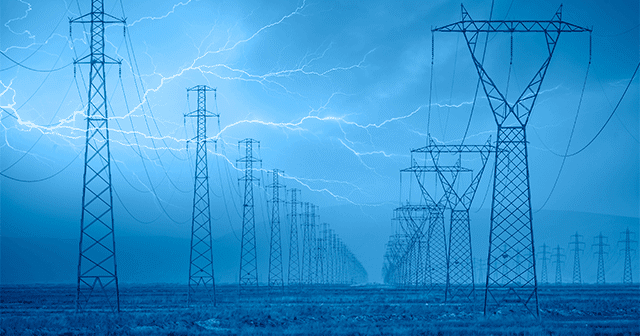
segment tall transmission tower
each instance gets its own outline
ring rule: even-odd
[[[262,162],[254,157],[253,148],[256,143],[259,148],[260,141],[248,138],[243,140],[239,141],[239,147],[244,144],[245,150],[245,156],[237,160],[237,163],[244,164],[244,176],[239,180],[244,182],[243,221],[242,230],[241,249],[240,268],[239,285],[241,288],[245,286],[258,286],[257,258],[255,224],[254,205],[253,182],[260,180],[253,175],[253,164]]]
[[[288,285],[300,284],[302,279],[301,274],[299,251],[298,224],[298,207],[300,203],[296,200],[300,190],[293,188],[295,189],[291,189],[291,199],[290,204],[291,206],[290,223],[289,258],[288,269]]]
[[[542,251],[538,254],[542,255],[541,281],[539,282],[542,284],[548,284],[548,276],[547,263],[550,259],[549,258],[551,253],[549,250],[548,252],[549,246],[545,244],[542,245]]]
[[[524,308],[535,316],[539,316],[538,301],[538,292],[535,266],[532,217],[526,132],[526,126],[553,54],[561,32],[590,32],[591,30],[562,21],[562,5],[550,21],[499,21],[473,20],[462,5],[462,21],[432,29],[432,32],[455,32],[463,34],[497,125],[497,138],[489,248],[487,284],[485,292],[484,315],[489,314],[504,305],[522,304]],[[477,56],[480,52],[476,50],[478,36],[482,33],[492,34],[500,33],[544,33],[548,55],[540,68],[515,102],[510,104],[507,100],[506,91],[499,90],[484,68]],[[502,252],[503,244],[507,246],[506,254]],[[520,257],[520,263],[515,262]],[[511,51],[511,65],[513,56]]]
[[[577,231],[576,234],[571,236],[572,242],[571,240],[570,245],[573,245],[572,249],[574,252],[573,276],[573,284],[582,284],[581,276],[580,259],[579,255],[584,249],[585,243],[581,241],[581,235],[579,235]]]
[[[627,228],[625,232],[622,233],[626,236],[624,240],[620,241],[625,243],[625,249],[624,247],[625,255],[623,279],[623,284],[633,284],[632,274],[631,261],[631,254],[632,250],[631,245],[632,243],[636,243],[637,241],[630,239],[633,233]]]
[[[599,235],[595,237],[597,243],[592,244],[592,247],[597,245],[598,249],[596,253],[598,256],[597,279],[597,284],[606,284],[605,278],[604,255],[608,253],[605,251],[605,247],[609,246],[607,243],[607,238],[600,233]]]
[[[556,286],[562,284],[562,279],[561,266],[564,262],[562,259],[566,256],[563,254],[563,250],[559,245],[554,249],[555,253],[551,257],[555,258],[554,262],[556,265],[555,282]]]
[[[215,285],[213,263],[213,251],[211,222],[208,172],[206,119],[210,117],[219,118],[219,114],[209,112],[206,108],[206,96],[208,91],[213,91],[215,97],[216,89],[205,85],[198,85],[187,89],[187,96],[192,92],[196,92],[198,97],[197,102],[197,109],[184,115],[184,117],[192,117],[197,119],[197,134],[191,141],[196,141],[196,157],[192,216],[189,273],[188,306],[203,294],[208,301],[215,303]]]
[[[74,60],[74,66],[78,64],[90,64],[86,136],[84,159],[83,187],[76,300],[76,311],[84,309],[103,309],[107,307],[113,311],[120,311],[119,289],[116,260],[112,190],[110,143],[108,121],[106,78],[105,65],[110,64],[121,65],[121,61],[104,54],[105,41],[104,34],[106,24],[122,24],[126,27],[126,21],[104,12],[103,0],[92,0],[91,12],[70,20],[70,34],[72,23],[90,24],[90,52],[86,56]]]
[[[280,225],[280,205],[281,201],[279,191],[285,187],[283,184],[279,183],[279,176],[284,172],[279,170],[275,169],[272,171],[273,179],[273,183],[267,187],[272,188],[272,208],[271,225],[270,248],[268,287],[280,287],[284,286],[283,271],[281,238]]]
[[[474,145],[436,145],[434,140],[429,137],[429,145],[411,152],[419,152],[430,153],[436,171],[443,187],[447,206],[451,211],[449,237],[449,247],[447,257],[447,272],[445,296],[445,301],[458,297],[471,300],[475,297],[475,287],[469,211],[475,194],[490,154],[493,150],[489,139],[485,145],[478,146]],[[477,174],[473,175],[473,170],[459,166],[462,153],[476,153],[480,155],[481,167]],[[438,157],[443,153],[455,154],[459,156],[455,166],[442,166],[438,164]],[[456,187],[460,185],[459,177],[462,172],[471,173],[472,177],[470,183],[459,192]]]

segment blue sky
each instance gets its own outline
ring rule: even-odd
[[[106,28],[107,54],[122,59],[121,82],[116,65],[109,68],[107,88],[110,101],[114,199],[117,231],[121,234],[187,236],[191,212],[194,146],[185,143],[196,132],[192,120],[183,121],[183,114],[195,108],[195,94],[187,101],[186,88],[202,83],[217,88],[217,107],[210,94],[207,107],[220,113],[220,129],[214,119],[209,120],[209,136],[218,138],[217,148],[209,142],[213,213],[217,238],[240,232],[240,174],[235,168],[238,140],[250,137],[261,141],[262,168],[285,170],[287,187],[302,189],[302,199],[320,205],[320,213],[356,251],[370,240],[384,241],[393,230],[391,209],[401,200],[399,170],[410,165],[409,150],[425,145],[427,132],[441,142],[455,144],[464,136],[478,77],[462,35],[442,32],[435,35],[433,75],[431,65],[431,28],[460,20],[460,2],[451,1],[181,1],[110,1],[105,1],[105,11],[127,19],[127,36],[120,25]],[[0,170],[15,179],[36,180],[63,171],[44,182],[24,183],[1,177],[3,236],[77,238],[81,205],[84,108],[88,68],[71,65],[55,72],[37,72],[18,66],[0,55],[1,154]],[[637,226],[640,208],[639,121],[638,78],[634,79],[620,107],[599,137],[584,151],[567,159],[553,190],[563,159],[553,153],[565,153],[589,63],[589,34],[575,33],[561,36],[528,126],[532,203],[534,211],[565,211],[631,217]],[[638,63],[638,1],[565,1],[562,19],[575,24],[593,28],[592,62],[569,151],[574,152],[591,140],[608,118]],[[74,24],[71,42],[67,19],[89,11],[88,2],[10,0],[1,2],[0,51],[31,69],[50,70],[65,66],[88,51],[82,24]],[[490,36],[485,66],[500,87],[509,83],[509,97],[520,94],[544,59],[546,48],[543,35],[514,35],[513,66],[509,75],[509,35]],[[551,19],[560,3],[555,1],[495,1],[492,14],[490,0],[464,4],[474,19]],[[466,143],[484,143],[497,130],[483,92],[479,92]],[[491,158],[472,208],[490,209]],[[258,227],[266,227],[265,193],[258,189]],[[330,213],[335,206],[348,215],[341,218]],[[476,170],[478,161],[471,158],[465,163]],[[379,269],[382,252],[375,259]]]

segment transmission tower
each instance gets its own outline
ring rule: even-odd
[[[421,192],[422,199],[426,205],[426,209],[428,213],[427,217],[429,225],[426,231],[427,240],[426,263],[426,281],[429,285],[431,290],[439,291],[441,288],[443,294],[445,293],[447,278],[447,249],[444,219],[444,213],[446,205],[446,199],[445,194],[436,200],[432,194],[426,189],[425,182],[425,173],[437,173],[438,171],[435,166],[419,165],[417,161],[414,159],[414,155],[419,154],[427,155],[427,151],[419,149],[417,150],[412,150],[411,167],[401,170],[401,173],[407,172],[413,174]],[[459,169],[457,167],[449,172],[457,174]],[[449,168],[439,167],[443,170]]]
[[[307,285],[311,283],[310,278],[311,270],[310,270],[312,262],[311,261],[311,243],[310,220],[310,208],[311,204],[308,202],[304,202],[302,207],[304,207],[302,216],[303,218],[302,225],[303,231],[302,254],[302,269],[301,276],[303,280],[303,283]]]
[[[260,180],[253,176],[253,163],[261,163],[261,160],[254,158],[253,151],[254,144],[260,145],[259,141],[249,138],[239,141],[239,145],[245,145],[245,156],[236,161],[239,164],[244,164],[244,177],[239,179],[244,182],[243,220],[242,231],[240,269],[239,286],[258,286],[257,259],[255,225],[254,206],[253,182]]]
[[[580,260],[579,255],[584,249],[585,243],[581,241],[581,234],[580,236],[577,231],[576,234],[571,236],[572,240],[569,245],[573,245],[572,249],[574,252],[573,276],[573,284],[582,284],[581,277]]]
[[[525,129],[561,32],[590,32],[591,30],[562,21],[561,15],[562,5],[550,21],[475,21],[462,5],[462,21],[432,29],[432,32],[455,32],[463,34],[497,125],[497,138],[489,249],[487,285],[485,291],[484,315],[497,310],[503,305],[518,303],[535,316],[539,316],[537,283],[535,267],[532,218],[526,133]],[[479,33],[509,33],[513,37],[513,33],[545,33],[548,56],[529,84],[515,102],[511,104],[507,101],[507,95],[500,90],[489,76],[483,65],[476,56],[480,52],[476,49]],[[502,245],[507,245],[507,253],[502,252]],[[521,264],[516,263],[516,256],[520,256]],[[500,270],[506,267],[506,273]],[[520,266],[521,272],[515,271]]]
[[[295,189],[291,189],[291,197],[290,232],[289,253],[288,276],[288,281],[289,285],[300,284],[302,279],[301,276],[301,272],[299,252],[298,225],[297,226],[298,218],[298,207],[300,203],[297,200],[297,196],[300,191],[294,188]]]
[[[268,287],[284,287],[283,273],[281,236],[280,227],[280,201],[279,190],[285,188],[285,186],[279,183],[279,176],[284,172],[279,170],[275,169],[272,171],[273,179],[273,183],[267,187],[272,188],[272,208],[271,225],[270,248]]]
[[[597,282],[597,284],[606,284],[605,278],[604,255],[608,253],[605,251],[605,247],[609,246],[607,243],[607,238],[600,233],[600,234],[594,238],[598,241],[591,246],[598,246],[598,251],[594,253],[598,254]]]
[[[542,250],[540,253],[542,256],[542,262],[541,279],[541,283],[545,285],[549,283],[548,280],[548,276],[547,263],[549,259],[551,252],[548,251],[549,246],[545,244],[542,245]]]
[[[327,268],[327,245],[328,223],[321,223],[319,227],[317,242],[317,284],[327,285],[326,278],[328,269]]]
[[[184,117],[192,117],[197,119],[197,134],[191,141],[196,141],[196,154],[192,218],[190,252],[188,298],[188,305],[192,304],[199,297],[203,296],[210,302],[215,303],[215,285],[213,265],[213,256],[211,228],[211,223],[208,172],[206,118],[211,117],[219,118],[219,114],[210,113],[206,108],[206,91],[213,91],[215,98],[216,89],[205,85],[198,85],[187,89],[187,97],[191,91],[196,92],[198,97],[197,102],[197,109],[184,115]]]
[[[121,61],[108,56],[104,52],[105,41],[104,36],[105,24],[122,24],[126,27],[125,21],[104,12],[103,0],[92,0],[91,12],[70,20],[70,24],[75,23],[90,24],[90,51],[88,55],[74,60],[74,66],[78,64],[90,64],[86,135],[84,163],[82,203],[76,300],[76,311],[87,309],[109,309],[116,312],[120,311],[118,279],[116,262],[110,154],[110,143],[108,125],[107,95],[105,65],[110,64],[121,65]]]
[[[632,250],[631,245],[632,243],[636,243],[637,241],[631,239],[632,233],[628,227],[624,233],[625,239],[619,242],[625,242],[625,249],[624,247],[625,255],[624,269],[623,278],[623,284],[633,284],[631,264],[631,254]]]
[[[315,205],[311,204],[310,206],[309,227],[310,236],[309,243],[310,241],[309,250],[310,251],[309,258],[309,284],[318,284],[318,258],[317,239],[317,235],[316,218],[318,217],[316,211],[319,208]]]
[[[565,256],[562,252],[564,251],[563,250],[559,245],[554,249],[555,253],[551,256],[556,259],[555,260],[554,262],[556,265],[555,284],[558,285],[562,284],[562,279],[561,266],[564,261],[562,260]]]
[[[469,213],[469,210],[487,162],[489,155],[493,150],[489,139],[486,144],[481,146],[469,145],[436,145],[433,139],[429,138],[429,145],[411,152],[430,153],[436,171],[443,187],[447,207],[451,209],[451,216],[449,236],[449,248],[447,258],[447,275],[445,295],[445,301],[457,297],[472,300],[475,292],[475,287]],[[459,166],[462,153],[480,153],[481,167],[478,173],[473,175],[473,170]],[[458,160],[456,166],[442,166],[437,163],[441,153],[458,154]],[[459,177],[462,172],[471,173],[472,179],[468,186],[459,192],[455,187],[460,184]],[[451,173],[449,178],[447,173]]]

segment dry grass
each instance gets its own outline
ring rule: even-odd
[[[548,287],[540,289],[541,318],[538,320],[529,316],[516,316],[505,313],[488,318],[483,316],[480,304],[444,304],[438,296],[424,291],[371,287],[306,288],[296,292],[272,293],[265,289],[239,296],[236,286],[218,286],[219,304],[215,307],[186,308],[185,287],[176,285],[147,285],[143,286],[122,286],[122,312],[118,314],[106,313],[74,313],[74,287],[67,286],[2,287],[0,335],[251,335],[517,335],[640,335],[640,288],[616,286]]]

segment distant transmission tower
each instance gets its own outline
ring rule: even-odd
[[[572,249],[574,252],[573,276],[573,284],[582,284],[581,275],[580,260],[579,255],[584,249],[585,243],[581,241],[581,237],[576,231],[576,234],[571,236],[572,240],[569,245],[573,245]]]
[[[555,249],[554,248],[555,254],[551,256],[555,258],[554,264],[555,263],[556,265],[555,282],[556,286],[562,284],[562,279],[561,266],[564,262],[562,259],[566,256],[562,253],[563,249],[558,245]]]
[[[318,217],[316,211],[318,208],[318,206],[311,204],[310,209],[310,220],[309,224],[310,240],[309,253],[310,251],[309,260],[309,284],[318,284],[318,260],[317,239],[317,235],[316,218]]]
[[[594,253],[598,254],[597,282],[597,284],[606,284],[605,278],[604,255],[608,253],[605,251],[605,247],[608,246],[607,242],[607,238],[600,233],[600,234],[594,238],[598,241],[591,246],[598,246],[598,251]]]
[[[624,271],[623,276],[623,284],[633,284],[631,264],[631,250],[632,252],[631,244],[637,242],[637,241],[631,239],[632,233],[628,227],[624,233],[625,238],[622,242],[626,243],[624,248],[625,254]]]
[[[548,274],[547,263],[549,259],[551,252],[548,251],[549,246],[545,244],[542,245],[542,250],[540,253],[542,256],[542,262],[541,279],[541,283],[544,284],[548,284]]]
[[[260,145],[259,141],[248,138],[243,140],[239,141],[239,145],[245,145],[245,156],[236,161],[240,163],[244,164],[244,177],[240,178],[244,183],[243,220],[241,246],[240,271],[239,286],[258,286],[257,258],[255,224],[254,205],[253,182],[260,180],[253,176],[253,164],[262,162],[254,157],[253,150],[254,144]]]
[[[310,279],[311,256],[311,243],[310,220],[310,208],[311,204],[308,202],[303,202],[302,227],[303,231],[302,252],[302,269],[301,276],[303,280],[303,283],[307,285],[311,283]]]
[[[469,212],[476,191],[483,174],[489,155],[493,150],[489,139],[485,145],[437,145],[433,139],[429,138],[429,145],[423,148],[411,151],[430,153],[436,171],[443,186],[447,207],[451,209],[451,214],[449,236],[449,247],[446,260],[447,266],[445,300],[450,300],[459,297],[469,300],[475,299],[475,287],[472,250],[471,243],[471,232]],[[481,167],[475,176],[471,169],[461,167],[461,156],[463,154],[475,153],[479,154],[481,161]],[[438,157],[441,153],[458,154],[458,160],[456,166],[442,166],[438,164]],[[458,190],[460,183],[459,177],[460,173],[470,173],[472,177],[470,183]]]
[[[282,251],[280,227],[280,203],[281,203],[279,191],[285,187],[283,184],[279,183],[279,176],[284,172],[274,169],[272,173],[273,177],[273,183],[269,186],[272,190],[272,212],[271,225],[270,248],[268,287],[284,287],[282,257]]]
[[[294,188],[295,189],[291,189],[291,198],[290,231],[289,252],[288,275],[288,285],[301,284],[301,272],[299,252],[298,223],[298,207],[300,203],[297,200],[297,196],[300,191]]]
[[[214,277],[210,206],[208,173],[206,117],[219,117],[219,114],[215,114],[206,110],[206,91],[213,91],[215,96],[216,89],[203,85],[198,85],[187,89],[187,95],[194,90],[198,94],[197,110],[185,114],[185,117],[192,117],[197,118],[197,135],[194,139],[196,143],[196,155],[192,217],[189,274],[188,305],[194,302],[197,297],[204,295],[209,302],[215,303],[215,282]]]
[[[116,312],[120,311],[119,291],[115,250],[114,221],[113,210],[110,144],[108,124],[109,115],[107,109],[108,105],[105,68],[106,64],[120,64],[122,62],[104,54],[105,40],[104,36],[105,24],[122,24],[126,27],[125,21],[104,12],[103,0],[92,0],[91,12],[70,20],[70,24],[75,23],[90,24],[90,53],[82,58],[74,60],[74,64],[90,64],[86,136],[84,156],[84,166],[81,222],[76,300],[76,311],[87,309],[101,309],[108,308]]]
[[[462,21],[432,29],[432,32],[455,32],[463,34],[497,125],[497,137],[489,250],[487,284],[485,292],[484,315],[497,310],[504,305],[522,304],[524,308],[535,316],[539,316],[538,303],[538,291],[535,267],[532,214],[531,207],[526,127],[561,32],[588,32],[592,30],[561,21],[561,6],[550,21],[474,21],[462,5]],[[548,54],[542,65],[533,78],[514,103],[508,103],[506,92],[498,89],[495,83],[489,76],[478,57],[477,43],[480,33],[526,33],[544,33]],[[511,48],[510,68],[512,63],[513,53]],[[503,246],[507,247],[506,253],[502,252]],[[517,257],[521,259],[520,263],[516,262]]]

